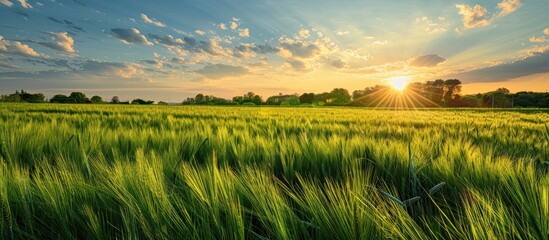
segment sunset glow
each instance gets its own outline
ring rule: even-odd
[[[400,76],[399,77],[395,77],[391,78],[388,80],[392,88],[399,91],[403,91],[405,89],[409,82],[410,77]]]

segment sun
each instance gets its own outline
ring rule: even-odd
[[[410,78],[411,77],[403,76],[396,76],[398,77],[389,78],[388,80],[392,88],[399,91],[403,91],[406,87]]]

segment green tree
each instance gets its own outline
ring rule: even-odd
[[[90,99],[92,103],[103,103],[103,101],[101,97],[96,95],[94,96]]]
[[[111,103],[115,104],[119,104],[120,102],[120,101],[118,96],[113,96],[111,99]]]
[[[80,92],[72,92],[68,97],[70,102],[77,103],[85,103],[89,102],[89,100],[84,93]]]
[[[312,103],[314,102],[315,94],[313,93],[306,93],[302,94],[299,98],[300,103]]]
[[[330,104],[335,105],[341,105],[349,103],[351,100],[351,96],[348,91],[347,89],[341,88],[335,88],[329,93]]]

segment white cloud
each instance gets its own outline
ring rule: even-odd
[[[377,40],[378,41],[375,41],[371,44],[376,45],[380,45],[382,46],[387,44],[388,42],[388,40],[381,41]]]
[[[520,8],[522,4],[521,0],[503,0],[502,2],[498,3],[498,8],[501,10],[498,16],[504,16],[509,14],[515,11],[519,8]]]
[[[249,29],[247,28],[243,28],[245,29],[240,29],[239,34],[239,36],[244,37],[249,37],[250,35]]]
[[[336,34],[340,36],[347,35],[351,34],[350,33],[350,31],[337,31]]]
[[[153,18],[152,19],[148,17],[148,16],[144,14],[140,14],[140,15],[142,19],[143,20],[147,23],[152,24],[159,27],[165,27],[165,24]]]
[[[2,4],[8,7],[14,6],[13,5],[13,3],[11,1],[7,0],[0,0],[0,4]]]
[[[470,29],[482,26],[487,26],[491,24],[491,20],[489,18],[487,14],[487,10],[483,7],[479,5],[472,7],[466,4],[458,4],[454,5],[459,9],[459,14],[463,16],[463,20],[464,30]]]
[[[3,53],[28,57],[35,57],[39,58],[44,57],[48,57],[45,55],[37,52],[33,49],[27,45],[17,41],[13,41],[5,40],[4,41],[3,36],[0,35],[0,52]]]
[[[549,35],[549,28],[545,28],[543,31],[543,32],[545,35]]]
[[[533,36],[529,38],[529,41],[535,43],[542,43],[546,41],[548,40],[544,37],[546,36],[542,36],[536,37],[537,36]]]
[[[422,27],[423,27],[425,32],[430,33],[446,32],[447,30],[447,22],[445,22],[445,18],[440,16],[438,18],[437,17],[438,21],[436,19],[434,20],[426,16],[416,18],[415,23]]]
[[[74,53],[75,51],[73,47],[74,43],[74,39],[70,37],[67,32],[62,32],[58,33],[52,32],[48,32],[48,33],[52,38],[53,42],[37,42],[40,44],[47,47],[57,51],[69,53]]]
[[[194,31],[196,32],[194,33],[196,33],[202,36],[206,34],[206,32],[198,29]]]
[[[310,36],[310,31],[306,29],[300,29],[299,32],[299,37],[304,38],[309,38]]]
[[[230,27],[232,30],[236,30],[234,29],[238,28],[238,23],[234,21],[233,21],[231,22],[230,23]]]
[[[23,8],[32,8],[32,6],[25,1],[27,0],[18,0]]]
[[[223,30],[227,30],[227,27],[225,23],[220,23],[219,26],[219,28]]]

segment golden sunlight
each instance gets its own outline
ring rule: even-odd
[[[392,88],[399,91],[403,91],[406,87],[408,84],[410,77],[404,76],[397,76],[399,77],[395,77],[388,79],[388,80]]]

